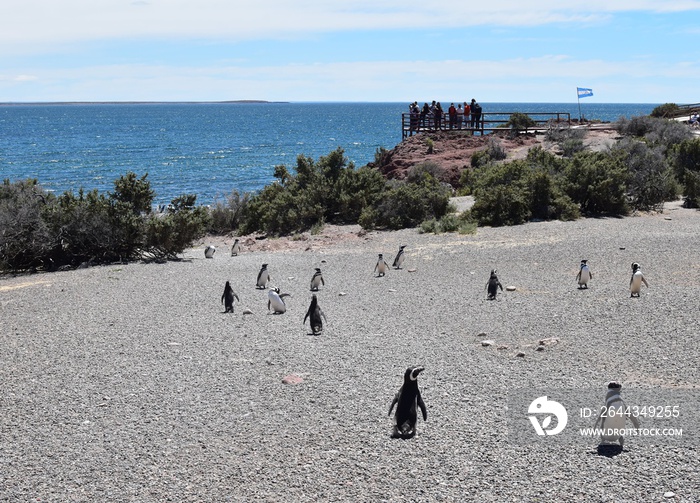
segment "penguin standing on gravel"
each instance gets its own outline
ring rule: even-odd
[[[267,268],[268,264],[262,264],[262,265],[257,277],[256,288],[261,289],[266,289],[268,282],[272,279]]]
[[[393,267],[397,269],[401,269],[401,265],[402,265],[405,259],[405,255],[404,250],[406,246],[407,245],[401,245],[397,254],[393,262],[392,268]]]
[[[419,373],[423,371],[424,367],[419,366],[417,367],[410,367],[405,370],[403,384],[395,396],[391,404],[388,415],[391,415],[393,409],[396,404],[395,421],[391,437],[407,439],[412,437],[416,434],[417,412],[416,407],[420,407],[424,421],[427,421],[427,410],[422,398],[418,385],[417,380]]]
[[[286,297],[291,297],[291,295],[287,293],[280,293],[280,288],[271,288],[268,293],[268,311],[272,310],[273,314],[284,314],[287,309],[284,299]]]
[[[315,272],[311,278],[310,287],[310,291],[318,291],[320,286],[325,284],[320,268],[315,268]]]
[[[205,258],[213,258],[215,253],[216,249],[214,246],[210,245],[207,245],[205,249]]]
[[[231,249],[231,256],[237,256],[240,252],[240,248],[241,250],[239,239],[235,239]]]
[[[581,260],[580,268],[576,277],[577,282],[578,280],[579,289],[588,289],[588,283],[592,278],[592,274],[588,265],[587,264],[587,260]]]
[[[226,281],[225,288],[221,298],[221,302],[225,305],[225,313],[233,313],[234,311],[233,304],[235,299],[240,302],[239,298],[232,288],[229,281]]]
[[[487,300],[494,300],[497,295],[498,287],[503,292],[503,288],[497,276],[497,271],[495,269],[491,270],[491,271],[489,280],[486,285],[487,293]]]
[[[382,253],[378,253],[378,260],[375,266],[374,272],[378,272],[377,277],[383,277],[385,274],[389,267],[388,263],[385,260]]]
[[[639,429],[639,422],[637,417],[629,412],[629,408],[626,405],[621,396],[621,392],[622,384],[615,382],[608,383],[608,390],[605,398],[606,402],[599,415],[593,429],[597,429],[600,423],[601,439],[601,444],[619,441],[621,449],[624,444],[624,436],[619,433],[626,429],[626,419],[629,418],[636,429]]]
[[[642,283],[648,288],[649,286],[642,272],[639,264],[635,262],[632,265],[632,274],[629,287],[631,293],[631,297],[640,297]]]
[[[303,323],[305,324],[308,317],[310,320],[310,324],[313,335],[317,335],[321,333],[323,329],[323,320],[327,321],[325,315],[318,304],[317,295],[313,293],[311,302],[304,319]]]

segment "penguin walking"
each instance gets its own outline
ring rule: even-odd
[[[325,284],[320,268],[315,268],[315,272],[311,278],[310,287],[310,291],[318,291],[320,286]]]
[[[256,288],[263,289],[267,288],[267,284],[272,279],[267,268],[268,264],[262,264],[262,265],[257,277]]]
[[[601,440],[601,444],[614,442],[618,441],[621,449],[624,444],[624,435],[619,434],[625,430],[626,420],[629,417],[634,427],[638,429],[640,425],[637,417],[630,413],[626,405],[621,396],[621,392],[622,384],[615,382],[608,383],[608,389],[605,399],[605,407],[601,408],[601,411],[594,425],[594,429],[598,428],[600,423]]]
[[[405,259],[405,255],[404,250],[406,246],[407,245],[401,245],[392,265],[395,269],[401,269],[401,265],[402,265]]]
[[[231,248],[231,256],[236,256],[239,254],[241,249],[239,240],[240,239],[236,238]]]
[[[383,277],[385,274],[389,267],[388,263],[385,260],[382,253],[378,253],[378,260],[375,266],[374,272],[378,272],[377,277]]]
[[[205,248],[204,254],[205,252],[205,258],[213,258],[216,250],[215,246],[209,245]]]
[[[317,295],[313,293],[311,302],[304,319],[303,323],[305,324],[308,317],[310,320],[310,324],[313,335],[317,335],[321,333],[323,329],[323,320],[327,321],[325,315],[318,304]]]
[[[287,293],[280,293],[280,288],[271,288],[268,292],[268,311],[272,310],[273,314],[284,314],[287,309],[284,299],[286,297],[291,297],[291,295]]]
[[[578,281],[579,289],[588,289],[588,283],[592,278],[592,272],[587,264],[587,260],[581,260],[580,268],[577,274],[576,279]]]
[[[395,421],[391,437],[407,439],[413,437],[416,433],[417,413],[416,406],[420,407],[424,421],[427,421],[427,410],[422,398],[418,385],[417,380],[419,373],[423,371],[424,367],[419,366],[407,368],[404,374],[404,379],[403,384],[396,394],[391,404],[388,415],[390,416],[396,404]]]
[[[490,273],[490,277],[486,285],[487,293],[487,300],[493,300],[496,299],[498,287],[503,292],[503,288],[497,276],[497,272],[494,268]]]
[[[629,287],[631,293],[631,297],[640,297],[641,288],[643,283],[647,288],[649,287],[648,283],[644,277],[639,264],[635,262],[632,265],[632,274]]]
[[[234,311],[233,304],[235,299],[240,302],[239,298],[232,288],[229,281],[226,281],[224,291],[221,298],[221,302],[225,305],[225,313],[233,313]]]

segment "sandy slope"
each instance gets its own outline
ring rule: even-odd
[[[355,227],[291,242],[230,257],[223,247],[208,261],[200,248],[189,250],[181,263],[117,265],[0,280],[0,501],[665,501],[664,493],[674,492],[674,501],[700,500],[697,406],[700,382],[697,345],[700,280],[698,212],[673,205],[665,213],[625,218],[535,223],[509,228],[480,228],[475,236],[417,234],[415,230],[362,233]],[[660,403],[682,406],[680,425],[697,433],[676,444],[649,438],[629,438],[624,452],[611,458],[596,454],[596,442],[516,442],[512,428],[530,428],[524,416],[515,427],[506,420],[506,409],[515,392],[530,401],[542,390],[580,389],[603,399],[607,381],[623,380],[626,393],[649,389]],[[419,381],[430,415],[413,440],[391,440],[387,410],[407,365],[425,365]],[[327,283],[317,295],[329,321],[323,335],[314,338],[302,321],[311,295],[308,289],[313,267],[322,267]],[[253,287],[261,263],[268,263],[276,286],[292,295],[286,315],[268,315],[266,293]],[[405,269],[376,279],[372,273],[379,251],[392,258],[400,243],[408,245]],[[632,261],[640,261],[650,285],[639,299],[630,299],[627,287]],[[517,288],[486,302],[484,286],[491,268],[497,268],[503,285]],[[225,280],[230,280],[241,299],[233,315],[224,315],[220,299]],[[580,258],[587,258],[595,276],[588,291],[577,291],[575,279]],[[301,385],[281,384],[290,373],[303,377]],[[539,340],[558,338],[539,352]]]

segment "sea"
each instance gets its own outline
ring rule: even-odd
[[[359,167],[373,161],[378,148],[391,149],[402,141],[401,115],[408,112],[408,103],[312,103],[228,102],[213,103],[0,104],[0,179],[14,181],[33,178],[46,190],[56,193],[96,190],[105,193],[113,190],[115,179],[131,170],[139,176],[147,175],[155,194],[154,204],[166,204],[181,194],[196,194],[198,203],[207,205],[222,201],[233,191],[256,192],[273,181],[274,168],[282,164],[293,170],[300,155],[316,160],[340,147],[350,162]],[[577,119],[581,115],[590,120],[613,122],[622,117],[648,115],[657,104],[605,104],[580,102],[568,103],[481,103],[484,112],[525,113],[564,112]],[[445,109],[450,102],[442,101]]]

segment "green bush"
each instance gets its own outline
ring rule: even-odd
[[[563,156],[568,157],[573,157],[577,153],[585,149],[582,139],[571,138],[563,141],[560,145],[562,152]]]
[[[174,259],[187,248],[191,246],[194,241],[204,236],[210,224],[211,217],[206,207],[200,206],[195,206],[197,196],[193,194],[186,194],[173,199],[166,213],[158,215],[151,215],[145,223],[145,235],[143,251],[158,260]]]
[[[619,215],[624,215],[628,213],[629,209],[626,196],[628,179],[628,171],[620,159],[612,155],[599,152],[580,152],[572,159],[565,170],[565,191],[572,200],[580,205],[581,212],[590,215],[604,214]]]
[[[348,163],[343,150],[339,148],[315,162],[310,157],[298,156],[295,174],[289,172],[285,166],[276,166],[274,175],[276,181],[268,185],[249,200],[238,232],[245,234],[261,231],[274,235],[286,235],[309,230],[320,222],[336,224],[356,223],[364,210],[375,203],[382,195],[385,189],[385,181],[380,172],[368,167],[355,169],[354,164]]]
[[[441,183],[428,173],[425,173],[419,182],[403,182],[393,181],[388,184],[388,188],[379,200],[374,204],[372,209],[364,212],[359,223],[365,228],[378,228],[398,229],[417,226],[425,220],[432,218],[440,218],[447,213],[451,192],[451,188]]]
[[[39,186],[37,180],[33,179],[12,183],[6,178],[0,188],[0,269],[7,270],[22,270],[46,265],[43,261],[50,250],[50,232],[42,216],[42,212],[51,199],[48,193]]]
[[[631,207],[638,210],[659,210],[665,201],[677,199],[680,190],[672,169],[669,165],[663,153],[663,146],[650,147],[647,143],[629,138],[624,138],[611,148],[612,155],[618,157],[627,168],[629,175],[627,191]]]
[[[658,118],[671,118],[679,115],[680,109],[677,104],[673,103],[665,103],[654,108],[651,113],[651,117]]]
[[[4,270],[25,270],[41,267],[48,271],[64,265],[78,265],[82,263],[105,263],[151,257],[173,259],[206,231],[210,219],[207,208],[194,206],[197,197],[188,195],[175,199],[165,215],[155,215],[150,212],[153,195],[146,175],[140,178],[131,172],[115,181],[115,190],[106,196],[95,190],[85,193],[81,188],[76,195],[69,191],[56,197],[42,190],[35,180],[12,182],[5,180],[0,190],[0,267]]]
[[[517,132],[525,131],[529,128],[536,126],[536,122],[528,115],[524,113],[520,112],[514,112],[510,117],[508,121],[505,125],[510,128],[512,132],[519,133]]]
[[[209,231],[214,234],[225,234],[237,230],[242,223],[250,201],[251,193],[245,193],[241,194],[238,190],[234,190],[227,196],[225,201],[216,200],[214,206],[210,209],[211,221]]]
[[[691,208],[696,208],[700,207],[700,139],[695,138],[683,141],[672,149],[670,153],[670,162],[673,167],[676,177],[681,184],[684,197],[684,206]]]

